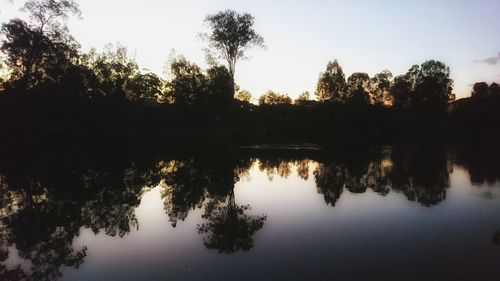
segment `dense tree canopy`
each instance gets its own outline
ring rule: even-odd
[[[416,65],[412,66],[405,75],[396,77],[390,91],[395,106],[402,108],[411,108],[430,109],[436,111],[442,111],[446,110],[447,106],[450,101],[454,100],[454,96],[452,92],[453,86],[453,81],[450,77],[450,70],[444,63],[437,61],[431,60],[424,62],[421,66]]]
[[[311,94],[307,91],[303,91],[294,101],[294,104],[299,105],[303,105],[307,104],[311,102],[310,95]]]
[[[292,100],[288,95],[284,94],[277,93],[273,91],[269,90],[268,92],[260,97],[259,98],[259,104],[262,105],[278,105],[291,104]]]
[[[32,29],[28,24],[19,19],[15,19],[2,25],[1,31],[4,36],[0,49],[6,56],[6,64],[11,73],[11,81],[15,81],[21,89],[28,89],[45,82],[59,82],[64,73],[77,58],[77,44],[70,40],[64,37],[64,34],[57,33],[49,36],[36,29]]]
[[[209,68],[206,72],[208,83],[207,88],[208,96],[208,102],[214,104],[220,105],[221,104],[226,104],[230,103],[233,99],[233,90],[231,82],[231,77],[229,72],[226,67],[220,65],[216,65]]]
[[[443,63],[438,61],[431,60],[425,62],[420,66],[420,70],[415,78],[416,83],[412,97],[412,102],[414,106],[425,106],[434,108],[438,110],[444,110],[450,101],[454,100],[454,95],[452,94],[453,86],[453,81],[450,77],[450,68]]]
[[[235,100],[236,99],[243,102],[250,103],[252,98],[252,94],[247,90],[238,90],[235,96]]]
[[[387,105],[385,106],[392,105],[393,99],[390,95],[389,91],[392,84],[392,80],[393,76],[389,70],[384,70],[381,72],[376,74],[370,79],[368,88],[369,87],[368,91],[370,95],[370,103],[377,105]]]
[[[366,89],[367,89],[370,81],[370,77],[367,73],[355,72],[348,77],[347,84],[347,90],[346,101],[361,104],[369,104],[369,94]]]
[[[344,73],[337,60],[332,61],[327,64],[326,71],[321,73],[316,87],[316,95],[319,102],[332,102],[341,103],[345,101],[346,82]]]
[[[201,102],[205,97],[201,96],[205,91],[207,83],[206,77],[203,74],[201,68],[196,65],[191,63],[184,58],[180,57],[172,61],[170,65],[171,76],[170,79],[167,83],[167,96],[174,102],[180,104],[194,105]]]
[[[497,83],[492,83],[489,85],[485,82],[478,82],[473,85],[473,90],[471,94],[471,97],[475,100],[486,100],[493,97],[500,97],[500,85]]]

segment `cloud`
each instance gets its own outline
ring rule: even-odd
[[[479,60],[475,60],[476,63],[485,63],[491,65],[496,65],[500,63],[500,53],[498,53],[497,56],[493,57],[489,57],[484,59]]]

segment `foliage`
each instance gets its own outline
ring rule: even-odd
[[[11,81],[16,83],[18,88],[25,89],[32,88],[39,84],[61,82],[61,78],[65,72],[76,59],[78,53],[76,44],[61,34],[54,34],[49,37],[40,31],[30,28],[23,20],[15,19],[3,25],[1,31],[4,36],[0,49],[6,56],[6,64],[11,73]]]
[[[443,63],[438,61],[431,60],[425,62],[420,66],[420,70],[417,75],[419,75],[413,79],[417,80],[412,97],[413,106],[423,106],[438,110],[445,110],[448,102],[454,100],[454,96],[452,93],[453,85],[453,81],[450,77],[450,68]]]
[[[68,19],[69,15],[71,14],[79,16],[81,15],[78,5],[74,0],[28,0],[21,10],[29,13],[31,21],[38,31],[43,32],[49,32],[53,33],[58,32],[62,32],[67,29],[66,27],[62,22]]]
[[[5,59],[0,54],[0,90],[1,92],[4,88],[4,83],[5,83],[10,79],[9,76],[10,76],[9,69],[5,63]]]
[[[180,57],[173,60],[170,65],[170,70],[171,76],[167,84],[166,96],[175,103],[187,105],[195,105],[203,102],[206,97],[204,95],[207,85],[207,80],[200,67],[195,64],[188,62],[184,57]]]
[[[316,90],[316,95],[319,102],[331,102],[340,103],[345,102],[346,99],[345,94],[346,82],[344,74],[342,69],[337,60],[332,61],[327,64],[326,71],[321,73],[317,83]]]
[[[471,94],[471,98],[475,100],[485,100],[489,99],[489,98],[500,97],[500,85],[496,83],[492,83],[489,85],[485,82],[478,82],[473,85],[473,90]]]
[[[137,73],[131,80],[127,87],[127,96],[129,100],[136,101],[160,101],[163,97],[164,81],[154,73],[144,73],[146,74]]]
[[[450,77],[450,70],[446,65],[438,61],[431,60],[425,62],[419,66],[417,65],[412,66],[405,75],[396,77],[394,81],[394,85],[391,88],[391,94],[394,100],[394,105],[401,108],[425,109],[437,112],[442,112],[446,110],[448,103],[455,99],[452,93],[453,85],[453,81]]]
[[[97,53],[95,49],[92,49],[89,53],[82,56],[81,63],[82,65],[90,70],[95,81],[89,80],[94,83],[92,88],[97,95],[101,96],[105,96],[119,100],[124,99],[131,90],[129,87],[134,86],[134,83],[129,83],[139,74],[137,63],[128,56],[127,48],[121,45],[113,46],[112,44],[108,44],[102,53]]]
[[[311,101],[310,98],[310,93],[308,91],[304,91],[306,92],[303,92],[295,99],[293,103],[297,105],[303,105],[309,103]]]
[[[369,104],[369,94],[366,89],[370,80],[369,75],[365,73],[355,72],[348,77],[347,84],[347,90],[346,101],[358,104]]]
[[[218,65],[214,65],[206,71],[207,85],[207,95],[208,103],[220,105],[221,104],[227,104],[231,102],[233,98],[233,86],[230,74],[226,67]]]
[[[280,105],[291,104],[292,100],[288,95],[284,94],[280,94],[269,90],[268,92],[260,97],[259,98],[259,105]]]
[[[370,104],[390,106],[393,102],[389,91],[392,84],[392,80],[393,76],[389,70],[383,70],[383,71],[375,75],[370,79],[368,87],[368,91],[370,95]]]
[[[0,76],[0,126],[8,134],[15,135],[21,132],[67,132],[78,133],[90,131],[105,132],[118,129],[125,131],[151,130],[166,132],[173,130],[212,130],[226,134],[222,138],[247,142],[261,138],[277,140],[322,141],[340,140],[344,135],[367,141],[380,140],[391,142],[394,137],[422,136],[449,135],[447,129],[456,131],[463,127],[496,127],[496,101],[493,97],[499,96],[499,84],[475,84],[470,107],[466,109],[468,102],[450,103],[454,98],[449,68],[441,62],[431,60],[411,67],[407,72],[392,79],[392,73],[386,69],[370,78],[367,73],[355,72],[347,80],[337,60],[328,63],[324,72],[320,73],[315,92],[318,101],[312,100],[309,92],[304,92],[294,101],[287,95],[270,91],[259,98],[260,107],[250,104],[252,96],[234,84],[234,66],[250,47],[262,46],[263,40],[253,29],[254,18],[250,15],[227,11],[208,16],[206,20],[211,32],[205,36],[213,50],[219,51],[219,58],[227,59],[228,67],[212,64],[206,70],[182,57],[173,58],[168,66],[170,75],[165,80],[153,73],[141,71],[133,56],[121,45],[107,45],[100,54],[93,49],[87,53],[81,53],[79,46],[68,32],[65,22],[70,15],[79,15],[78,6],[72,1],[41,0],[28,1],[24,10],[31,14],[31,25],[17,18],[2,25]],[[489,122],[478,125],[481,118]]]
[[[243,102],[250,103],[252,98],[252,94],[249,91],[245,90],[238,90],[235,96],[235,99]]]
[[[228,254],[236,252],[240,250],[247,251],[253,247],[253,241],[252,236],[263,227],[266,216],[249,215],[244,213],[250,209],[250,205],[237,205],[234,196],[234,190],[231,190],[227,196],[221,200],[211,200],[206,206],[203,218],[209,222],[198,225],[198,232],[205,235],[204,240],[205,246],[209,249],[217,249],[219,252]]]
[[[209,33],[205,33],[203,36],[208,42],[210,48],[218,53],[218,57],[226,61],[231,79],[231,83],[234,83],[235,66],[237,61],[244,58],[247,50],[252,47],[263,47],[263,38],[253,29],[254,21],[254,17],[247,13],[241,14],[231,10],[227,10],[206,16],[205,21],[210,30]],[[213,57],[208,49],[207,50],[209,57]]]

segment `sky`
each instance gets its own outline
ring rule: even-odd
[[[255,17],[255,29],[264,39],[266,48],[248,51],[248,60],[240,61],[236,67],[236,83],[243,89],[249,90],[255,99],[269,90],[286,93],[294,98],[304,91],[314,92],[319,73],[324,70],[328,61],[337,59],[347,76],[354,72],[366,72],[371,76],[385,69],[389,70],[395,75],[404,74],[413,64],[420,64],[429,59],[439,60],[450,66],[452,77],[455,81],[454,91],[458,98],[470,95],[472,84],[477,81],[500,82],[500,0],[378,0],[333,0],[327,1],[299,0],[255,1],[218,0],[77,0],[82,12],[82,19],[71,19],[68,23],[71,33],[82,46],[82,51],[88,51],[92,46],[101,51],[106,43],[119,43],[128,47],[129,52],[134,55],[141,68],[147,69],[163,76],[165,64],[173,50],[203,67],[207,67],[203,50],[206,45],[199,37],[200,32],[207,31],[204,21],[205,16],[226,9],[249,13]],[[0,23],[15,17],[28,18],[18,10],[24,0],[0,0]]]

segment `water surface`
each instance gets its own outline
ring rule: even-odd
[[[388,147],[373,149],[288,149],[265,148],[206,153],[180,153],[151,156],[91,159],[69,163],[67,158],[41,157],[29,165],[2,164],[0,168],[2,190],[0,268],[1,280],[312,280],[324,279],[347,280],[494,280],[500,273],[500,169],[495,154],[467,149]]]

